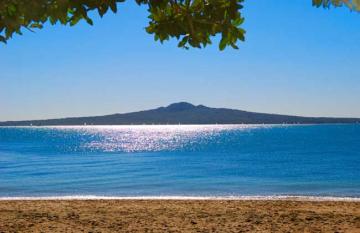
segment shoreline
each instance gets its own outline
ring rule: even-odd
[[[10,197],[0,197],[0,201],[72,201],[101,200],[111,200],[121,200],[138,201],[136,200],[153,201],[161,200],[168,201],[182,201],[180,200],[189,201],[287,201],[310,202],[326,202],[330,201],[339,202],[360,202],[360,197],[347,197],[325,196],[321,196],[283,195],[267,195],[263,196],[259,195],[249,196],[186,196],[108,196],[86,195],[66,195],[64,196],[32,196]]]

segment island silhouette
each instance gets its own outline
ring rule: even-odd
[[[224,108],[214,108],[201,105],[195,105],[185,102],[181,102],[171,104],[165,107],[135,112],[98,116],[61,118],[57,119],[33,120],[0,122],[0,126],[45,126],[68,125],[131,125],[154,124],[239,124],[313,124],[336,123],[360,123],[360,118],[347,118],[325,117],[310,117],[263,113],[251,112],[240,110]]]

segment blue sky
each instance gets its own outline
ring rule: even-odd
[[[23,36],[16,36],[6,45],[0,44],[0,120],[38,119],[71,116],[82,116],[134,111],[167,105],[173,102],[184,101],[216,107],[227,107],[262,112],[291,114],[313,116],[331,116],[360,117],[360,70],[358,65],[360,50],[360,14],[352,12],[345,8],[328,10],[313,8],[310,0],[282,1],[275,5],[274,1],[262,0],[253,1],[247,0],[243,12],[246,19],[244,26],[247,32],[245,43],[239,44],[240,50],[227,49],[220,53],[216,44],[201,50],[195,49],[188,50],[178,49],[174,40],[161,45],[143,30],[148,21],[146,9],[137,6],[131,2],[119,5],[119,14],[107,14],[102,20],[95,16],[94,27],[83,23],[75,27],[47,26],[35,33],[25,32]]]

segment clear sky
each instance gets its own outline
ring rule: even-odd
[[[136,6],[132,0],[120,5],[118,14],[107,14],[102,20],[95,16],[94,27],[83,23],[75,27],[47,26],[35,33],[25,32],[23,36],[16,36],[6,45],[0,44],[0,120],[38,119],[71,116],[99,115],[148,109],[176,102],[183,101],[215,107],[227,107],[252,111],[313,116],[331,116],[360,117],[360,70],[359,66],[360,46],[360,14],[351,12],[347,8],[326,10],[312,7],[310,1],[298,0],[273,2],[266,0],[246,1],[243,13],[246,19],[244,26],[247,32],[245,43],[239,44],[240,50],[226,49],[223,53],[218,50],[217,43],[205,49],[182,50],[176,47],[177,41],[172,41],[161,45],[143,30],[148,21],[146,9]]]

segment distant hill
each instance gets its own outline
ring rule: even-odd
[[[56,119],[38,120],[16,121],[0,122],[0,126],[27,126],[31,125],[36,126],[73,125],[111,125],[152,124],[284,124],[310,124],[333,123],[360,123],[360,118],[338,118],[316,117],[306,117],[272,114],[258,113],[232,109],[220,108],[213,108],[200,105],[196,106],[185,102],[181,102],[172,104],[166,107],[162,107],[150,110],[129,113],[87,117],[79,117]]]

